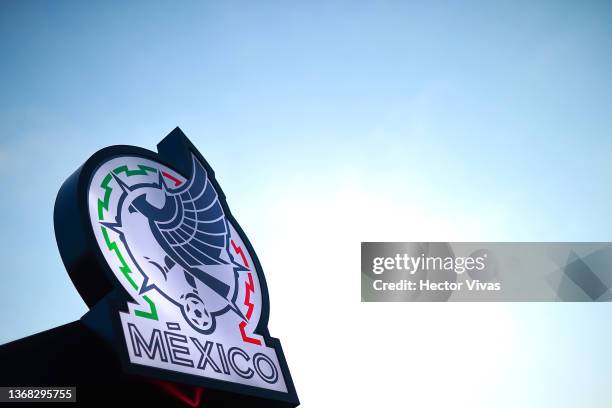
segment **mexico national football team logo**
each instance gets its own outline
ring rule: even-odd
[[[267,334],[268,294],[260,264],[248,240],[231,214],[210,166],[178,128],[158,145],[159,154],[129,146],[117,146],[104,149],[92,156],[63,186],[57,200],[55,214],[56,233],[63,259],[77,288],[92,310],[110,305],[116,309],[112,318],[121,340],[118,344],[129,366],[137,373],[193,383],[295,403],[297,399],[279,342]]]

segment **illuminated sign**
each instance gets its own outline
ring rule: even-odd
[[[279,342],[268,334],[268,294],[262,269],[255,253],[246,236],[232,215],[211,168],[178,127],[158,145],[158,153],[131,146],[113,146],[98,151],[65,182],[58,196],[55,211],[56,234],[63,260],[77,289],[90,308],[110,311],[112,326],[127,371],[145,375],[282,401],[297,405],[298,401]]]

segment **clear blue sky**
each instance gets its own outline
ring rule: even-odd
[[[290,232],[299,236],[325,214],[332,214],[322,228],[330,228],[335,239],[350,243],[345,252],[303,239],[301,250],[357,260],[359,240],[382,239],[612,241],[612,159],[612,3],[604,1],[396,2],[303,1],[294,2],[156,2],[4,1],[0,3],[0,206],[1,225],[0,343],[80,318],[86,309],[64,271],[53,237],[52,208],[59,185],[91,154],[109,144],[131,144],[149,148],[178,124],[196,144],[215,169],[235,215],[250,236],[265,266],[270,265],[272,301],[282,303],[285,280],[274,261],[284,256],[272,237],[296,219],[308,221]],[[567,380],[556,377],[540,389],[535,406],[609,406],[612,396],[600,394],[610,385],[610,309],[608,305],[507,305],[515,319],[524,323],[521,339],[550,365],[529,364],[525,352],[518,353],[525,365],[523,373],[508,374],[520,389],[536,388],[533,382],[521,383],[527,371],[539,378],[553,373],[579,372],[565,396],[554,402],[547,397]],[[337,272],[358,283],[358,266]],[[511,401],[518,401],[511,385],[497,389]],[[289,339],[287,344],[295,356],[308,354]],[[308,389],[309,377],[297,376],[298,389]],[[358,227],[352,235],[332,222]],[[358,288],[339,300],[349,302],[357,298]],[[279,310],[277,318],[281,338],[284,318]],[[366,313],[361,305],[353,305],[350,313]],[[324,261],[315,265],[326,274]]]

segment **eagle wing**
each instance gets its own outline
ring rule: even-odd
[[[185,264],[191,267],[206,265],[220,265],[229,263],[227,257],[226,252],[229,231],[226,218],[217,193],[207,176],[206,168],[193,156],[193,170],[191,179],[183,186],[175,190],[169,190],[165,188],[167,213],[171,218],[153,220],[155,226],[164,242]]]

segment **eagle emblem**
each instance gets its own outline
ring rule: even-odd
[[[180,308],[185,320],[198,332],[209,334],[215,330],[217,317],[228,312],[234,313],[242,319],[247,320],[236,304],[239,272],[247,270],[235,261],[230,250],[230,227],[217,193],[207,174],[206,170],[196,157],[192,155],[193,169],[191,178],[179,186],[169,185],[160,171],[158,181],[153,182],[130,184],[118,174],[111,174],[121,190],[115,221],[99,221],[102,225],[118,233],[133,262],[143,277],[140,294],[155,290]]]

